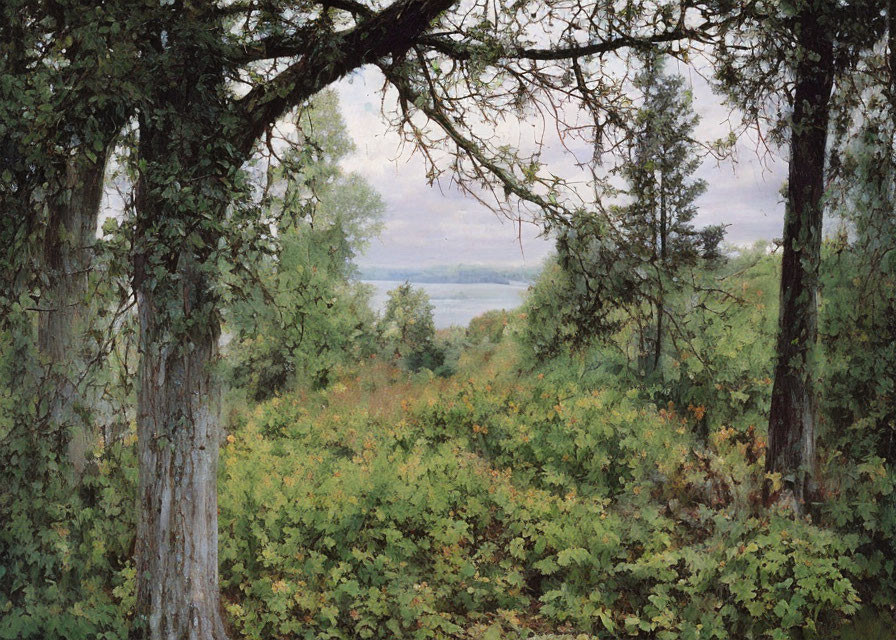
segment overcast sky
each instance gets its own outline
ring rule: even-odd
[[[360,173],[382,194],[387,206],[384,230],[358,262],[363,266],[411,267],[457,264],[538,265],[552,249],[552,241],[538,237],[540,229],[530,224],[518,225],[498,216],[471,198],[446,185],[441,188],[427,185],[423,160],[400,149],[400,137],[389,129],[380,112],[382,80],[376,71],[364,71],[338,84],[342,112],[358,150],[343,162],[345,169]],[[786,164],[776,155],[758,155],[751,141],[744,138],[738,146],[737,162],[706,159],[697,175],[708,182],[708,190],[699,202],[700,212],[695,225],[728,223],[727,242],[748,245],[758,239],[772,239],[781,235],[783,212],[780,189],[786,176]],[[698,75],[672,61],[666,69],[685,76],[695,95],[694,108],[701,118],[697,136],[709,140],[727,135],[728,110]]]

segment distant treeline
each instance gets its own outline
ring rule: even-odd
[[[521,267],[498,267],[479,265],[452,265],[450,266],[438,266],[416,269],[381,267],[361,267],[360,272],[360,279],[365,280],[407,281],[419,283],[481,283],[508,284],[512,282],[533,282],[541,271],[541,265]]]

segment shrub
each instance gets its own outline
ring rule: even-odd
[[[131,554],[136,526],[135,517],[136,475],[132,447],[120,445],[103,452],[80,482],[74,484],[69,463],[21,430],[0,431],[4,440],[0,452],[0,557],[0,638],[16,640],[57,638],[123,640],[127,637],[128,617],[134,601],[135,576]]]
[[[389,292],[385,309],[379,323],[379,332],[381,336],[383,352],[387,357],[397,359],[410,371],[418,371],[422,369],[436,370],[444,364],[444,352],[435,345],[435,328],[432,315],[433,307],[424,289],[414,287],[407,282]]]
[[[863,538],[797,520],[783,512],[762,513],[757,504],[762,481],[762,435],[728,428],[713,432],[704,447],[697,447],[692,432],[699,417],[692,411],[649,405],[638,392],[597,385],[561,358],[538,374],[517,377],[499,349],[461,367],[476,374],[423,382],[378,371],[340,380],[327,391],[273,400],[258,407],[233,434],[222,458],[221,517],[222,585],[234,623],[247,638],[308,637],[462,638],[488,630],[517,638],[535,630],[651,638],[788,638],[832,628],[855,612],[870,556],[861,548]]]

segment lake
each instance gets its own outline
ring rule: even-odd
[[[467,326],[471,319],[489,310],[504,309],[509,310],[520,306],[530,284],[523,282],[513,282],[509,284],[481,283],[416,283],[411,280],[410,284],[417,288],[423,288],[429,296],[434,309],[433,313],[436,329],[442,329],[454,325]],[[372,307],[380,313],[384,310],[387,299],[387,292],[398,287],[404,281],[364,280],[365,283],[373,286],[375,290],[371,300]]]

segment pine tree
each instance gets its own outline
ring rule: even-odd
[[[652,337],[641,335],[642,354],[648,355],[645,369],[656,370],[659,365],[663,343],[663,323],[668,295],[676,289],[677,274],[684,267],[693,265],[702,253],[713,253],[717,247],[703,246],[707,234],[696,231],[692,222],[697,213],[696,201],[706,188],[706,182],[693,176],[701,164],[693,137],[699,118],[693,111],[691,93],[685,89],[683,76],[664,74],[664,61],[660,56],[650,55],[645,59],[643,68],[636,78],[635,85],[644,95],[644,105],[639,112],[629,159],[622,165],[620,173],[625,178],[632,201],[623,211],[631,251],[640,259],[645,279],[645,293],[652,306]]]
[[[718,246],[725,232],[720,225],[695,230],[692,222],[697,213],[696,201],[706,188],[705,181],[693,177],[701,162],[692,136],[698,123],[683,77],[664,74],[662,58],[649,56],[635,80],[635,87],[643,94],[643,104],[635,118],[628,156],[616,170],[626,183],[630,203],[613,208],[616,229],[609,227],[601,215],[583,212],[572,217],[557,239],[558,263],[566,275],[560,296],[564,298],[564,322],[576,329],[564,331],[564,340],[578,346],[597,338],[609,338],[625,324],[635,324],[639,341],[640,369],[650,373],[658,368],[663,347],[664,319],[674,314],[668,300],[682,288],[684,271],[702,261],[719,260]]]

